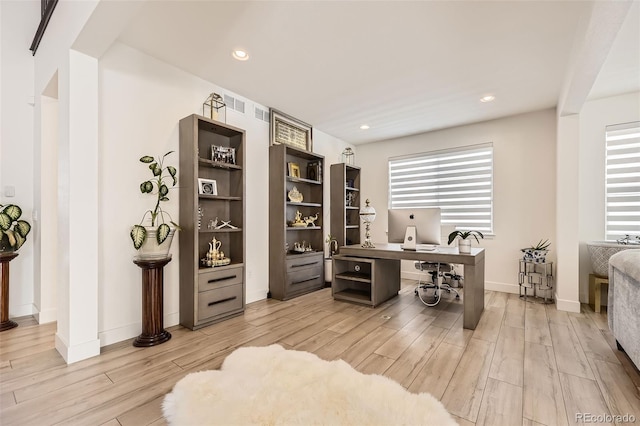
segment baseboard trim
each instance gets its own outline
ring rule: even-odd
[[[485,290],[495,291],[515,294],[519,294],[519,285],[515,284],[510,284],[497,282],[485,281]],[[421,278],[424,279],[426,274],[418,272],[402,271],[401,276],[402,279],[408,279],[416,281]],[[464,280],[463,283],[464,286]]]
[[[10,313],[9,317],[14,318],[26,316],[35,315],[38,311],[33,303],[24,304],[16,307],[14,306],[10,306]]]
[[[246,302],[247,304],[262,300],[266,300],[267,296],[268,289],[258,289],[260,290],[255,290],[251,292],[247,292],[246,297]]]
[[[34,317],[39,324],[44,324],[53,322],[57,321],[57,308],[54,308],[45,310],[42,311],[34,314]]]
[[[55,334],[55,347],[67,364],[70,364],[87,359],[100,354],[100,340],[98,339],[93,340],[74,346],[70,346],[61,338],[59,334]]]
[[[485,290],[495,291],[514,294],[519,294],[519,285],[510,284],[495,282],[485,281]]]
[[[564,300],[557,298],[557,292],[554,296],[556,300],[556,308],[561,311],[564,311],[576,313],[580,313],[581,310],[580,303],[581,302],[569,300]]]

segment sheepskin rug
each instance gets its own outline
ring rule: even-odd
[[[409,392],[397,383],[383,376],[362,374],[343,361],[325,361],[311,353],[284,349],[277,344],[266,347],[245,347],[237,349],[224,360],[220,370],[191,373],[179,381],[170,393],[166,395],[163,404],[163,413],[170,426],[215,425],[431,425],[444,426],[457,424],[439,401],[427,393],[415,394]]]

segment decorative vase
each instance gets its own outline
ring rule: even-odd
[[[523,260],[530,262],[539,263],[545,263],[546,259],[546,255],[548,254],[548,250],[522,249],[523,253]]]
[[[332,281],[332,258],[325,258],[324,261],[324,270],[325,282],[327,282],[331,283]]]
[[[144,226],[147,232],[146,240],[138,251],[137,258],[143,260],[163,259],[169,257],[169,252],[174,234],[175,234],[175,228],[171,229],[167,238],[162,244],[158,244],[156,235],[157,233],[157,227]]]
[[[458,245],[459,251],[459,253],[469,254],[471,251],[471,241],[467,239],[459,239]]]

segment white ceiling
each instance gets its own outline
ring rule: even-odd
[[[355,144],[386,139],[552,107],[557,105],[580,20],[589,17],[591,2],[582,1],[487,2],[483,1],[430,2],[431,1],[337,1],[259,2],[177,1],[147,1],[120,34],[119,41],[263,105],[273,107],[311,124],[326,133]],[[591,94],[594,98],[640,89],[639,11],[636,3],[621,33],[627,39],[617,40]],[[231,58],[231,51],[239,46],[250,53],[249,61],[239,62]],[[479,98],[492,93],[497,99],[491,103],[480,103]],[[359,129],[362,123],[372,127],[365,131]]]

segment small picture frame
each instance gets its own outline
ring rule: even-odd
[[[231,147],[228,147],[212,145],[211,148],[211,161],[235,165],[236,161],[235,148]]]
[[[289,162],[288,165],[288,175],[291,177],[300,178],[300,168],[298,164],[297,163]]]
[[[198,178],[198,186],[199,194],[204,195],[218,195],[217,188],[217,184],[216,180],[207,179],[203,178]]]

